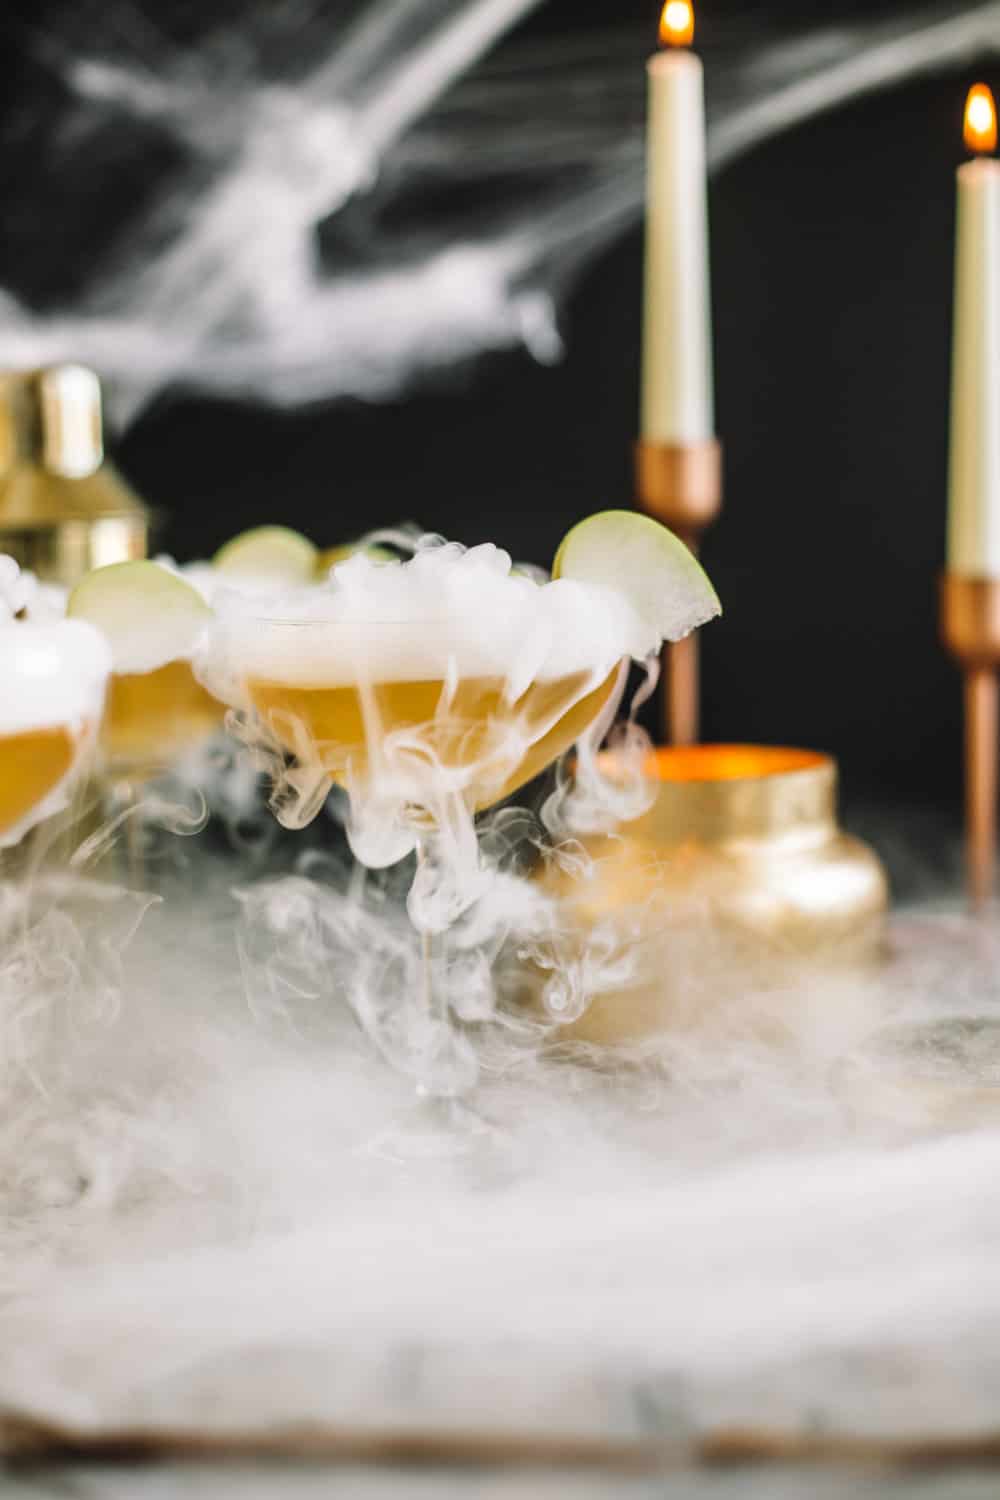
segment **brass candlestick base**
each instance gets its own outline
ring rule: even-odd
[[[639,508],[671,528],[696,553],[703,530],[716,517],[721,507],[721,447],[715,439],[678,445],[640,440],[636,447],[636,490]],[[699,674],[697,637],[693,635],[664,649],[665,694],[665,729],[668,742],[677,745],[691,745],[699,738]]]
[[[941,630],[945,645],[957,657],[965,676],[965,780],[966,856],[969,896],[974,905],[981,906],[992,896],[996,869],[997,817],[998,697],[997,669],[1000,664],[1000,580],[945,573],[941,586]]]

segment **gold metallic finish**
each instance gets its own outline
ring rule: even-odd
[[[99,382],[93,372],[81,365],[65,365],[42,371],[36,379],[41,416],[42,465],[48,472],[72,479],[84,478],[98,471],[104,459],[101,398]]]
[[[560,901],[570,944],[584,952],[593,933],[605,944],[610,931],[631,962],[631,972],[614,990],[594,995],[582,1017],[566,1028],[567,1036],[596,1043],[635,1040],[699,1020],[710,1007],[749,1005],[753,996],[794,989],[805,975],[815,984],[823,977],[872,965],[882,952],[889,887],[881,863],[869,848],[837,827],[837,766],[828,756],[808,751],[748,746],[713,745],[653,751],[645,769],[656,784],[656,799],[647,814],[621,829],[619,836],[584,841],[594,866],[586,880],[547,871],[542,883]]]
[[[669,741],[672,745],[682,747],[696,744],[699,737],[700,701],[699,643],[697,633],[693,633],[682,640],[667,646],[664,650],[663,668],[665,675],[665,725]]]
[[[817,828],[825,834],[835,827],[837,774],[834,761],[823,753],[779,747],[728,744],[654,750],[647,759],[645,774],[658,785],[656,799],[650,811],[627,826],[628,836],[663,849],[697,840],[715,845],[730,845],[757,840],[816,838]]]
[[[1000,663],[1000,580],[947,573],[941,578],[941,626],[944,643],[959,659],[964,666],[993,665]]]
[[[63,365],[32,373],[0,375],[0,548],[44,580],[71,586],[88,568],[147,555],[150,513],[104,456],[99,383],[91,371],[79,365]]]
[[[996,674],[1000,659],[1000,580],[947,573],[942,577],[940,599],[942,637],[947,648],[956,656],[964,673],[965,736],[964,741],[966,857],[967,887],[971,905],[981,907],[991,899],[995,883],[997,841],[998,761],[1000,730],[1000,709]]]
[[[717,517],[721,507],[722,489],[721,447],[716,439],[701,442],[681,445],[664,444],[641,440],[636,445],[636,491],[640,508],[686,538],[696,536]]]
[[[983,907],[992,897],[995,879],[997,825],[998,686],[995,668],[982,666],[966,670],[964,685],[965,729],[967,869],[969,892],[974,905]]]
[[[673,529],[697,553],[701,531],[720,513],[722,490],[721,446],[714,438],[701,442],[679,445],[640,440],[635,448],[637,501],[641,510]],[[696,743],[700,735],[699,649],[696,635],[664,648],[663,656],[665,733],[669,744],[688,745]]]

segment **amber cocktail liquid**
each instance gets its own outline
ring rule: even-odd
[[[0,836],[24,820],[36,806],[52,793],[68,774],[74,763],[80,737],[64,726],[33,729],[10,735],[0,736]]]
[[[430,776],[435,765],[446,771],[469,771],[464,798],[477,811],[505,798],[545,768],[581,736],[609,700],[617,678],[617,668],[594,686],[592,675],[582,672],[532,683],[516,702],[508,700],[505,678],[487,676],[462,678],[451,688],[443,678],[335,686],[293,684],[262,678],[250,678],[248,685],[251,702],[274,736],[295,754],[314,756],[334,780],[366,779],[377,773],[380,751],[391,736],[398,750],[426,759]]]
[[[93,740],[102,710],[111,656],[105,640],[90,626],[78,621],[61,620],[47,623],[15,622],[0,625],[0,849],[16,842],[35,822],[61,806],[60,790]]]
[[[222,724],[223,708],[196,680],[189,660],[178,659],[146,673],[116,674],[111,678],[107,715],[103,732],[104,747],[114,766],[140,767],[164,764],[208,737]]]

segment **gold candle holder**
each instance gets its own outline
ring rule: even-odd
[[[964,675],[965,740],[964,744],[966,859],[968,893],[973,906],[982,907],[993,894],[996,867],[997,819],[998,699],[997,669],[1000,664],[1000,580],[945,573],[941,582],[940,605],[941,635],[946,646],[957,659]]]
[[[612,991],[594,994],[585,1013],[564,1030],[567,1037],[601,1043],[636,1040],[700,1020],[710,1007],[729,1003],[744,1013],[749,997],[787,989],[799,995],[802,980],[863,969],[882,955],[889,886],[881,862],[869,847],[840,830],[837,817],[837,768],[830,756],[805,750],[735,745],[660,748],[650,754],[644,769],[657,791],[650,810],[612,836],[583,840],[592,863],[587,879],[548,869],[541,880],[564,914],[565,940],[585,952],[591,932],[614,933],[616,948],[632,956],[631,977]],[[604,763],[614,776],[613,754]]]
[[[94,373],[81,365],[65,364],[31,372],[0,374],[0,552],[8,553],[44,581],[71,586],[91,567],[146,556],[151,515],[104,455],[100,385]]]
[[[669,527],[697,554],[703,529],[718,516],[722,498],[721,446],[715,438],[696,443],[669,444],[640,440],[636,446],[636,493],[640,509]],[[667,741],[680,746],[695,744],[699,737],[700,702],[698,641],[695,633],[664,648],[664,716]]]

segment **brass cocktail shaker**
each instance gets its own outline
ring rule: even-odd
[[[91,567],[146,556],[151,514],[105,457],[100,385],[95,373],[82,365],[66,363],[34,371],[0,374],[0,553],[7,553],[44,581],[70,586]]]

